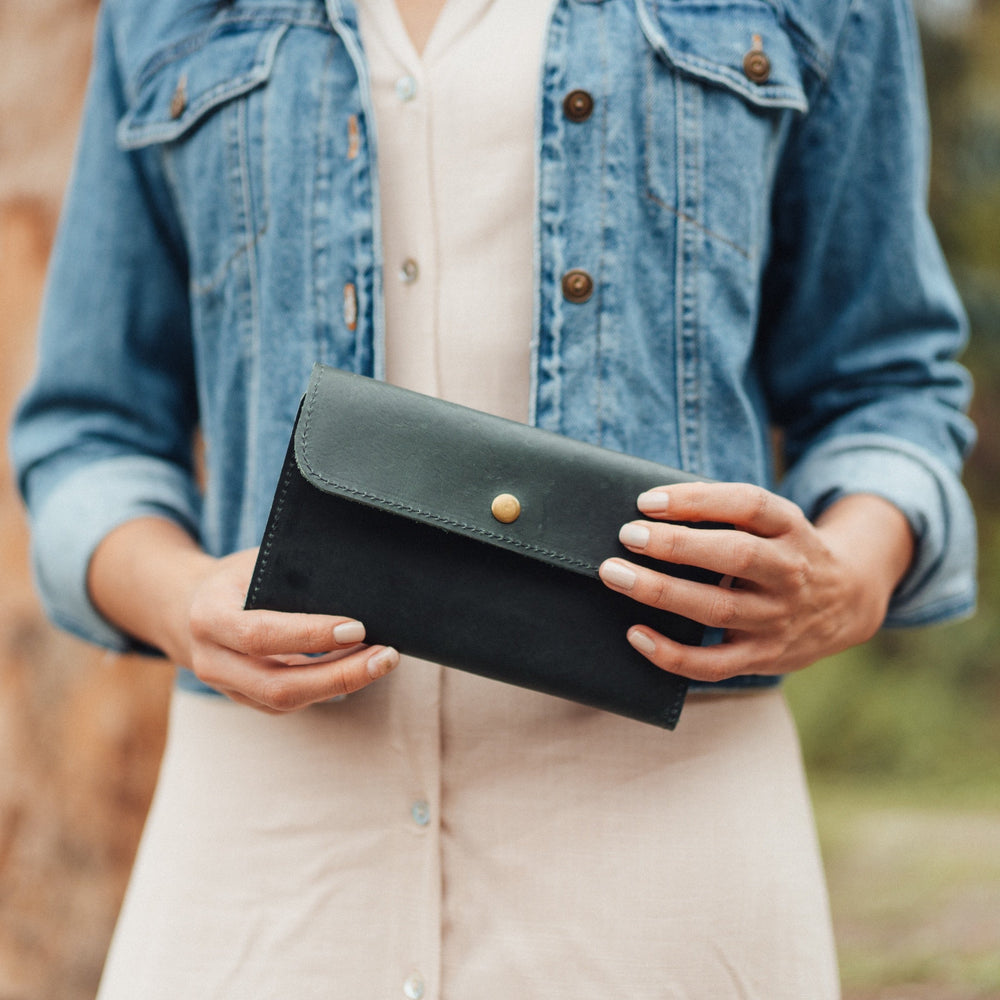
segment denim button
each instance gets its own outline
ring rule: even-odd
[[[414,822],[419,826],[423,827],[428,825],[431,817],[430,806],[425,800],[418,800],[411,805],[411,815]]]
[[[187,95],[186,76],[182,76],[178,82],[172,96],[169,108],[169,112],[171,119],[176,120],[182,116],[187,106]]]
[[[418,974],[414,973],[409,976],[404,983],[403,990],[405,996],[410,1000],[422,1000],[425,994],[425,985],[422,979]]]
[[[348,125],[348,134],[347,157],[350,160],[355,159],[360,151],[360,132],[358,116],[353,114],[348,117],[347,123]]]
[[[352,331],[356,330],[358,317],[358,303],[357,292],[355,284],[350,282],[344,285],[343,294],[343,317],[344,323],[348,330]]]
[[[564,274],[562,281],[562,289],[564,296],[568,301],[576,303],[585,303],[591,296],[594,288],[593,279],[586,271],[579,269],[572,269]]]
[[[579,123],[588,120],[594,108],[594,100],[591,94],[584,90],[576,89],[567,94],[563,102],[564,115],[571,121]]]
[[[763,50],[761,35],[753,35],[753,47],[745,55],[743,61],[743,70],[748,79],[757,84],[763,84],[769,79],[771,68],[770,59]]]

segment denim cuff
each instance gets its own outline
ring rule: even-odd
[[[976,527],[970,501],[957,476],[932,454],[911,443],[884,435],[868,434],[841,438],[817,446],[792,468],[781,486],[781,492],[800,506],[811,520],[844,495],[863,493],[877,495],[896,505],[907,518],[917,542],[913,563],[892,597],[884,625],[901,627],[931,624],[969,615],[976,609]]]
[[[100,460],[71,473],[51,491],[32,522],[32,565],[44,608],[56,624],[72,634],[106,648],[122,652],[143,648],[132,638],[106,621],[92,605],[87,588],[88,565],[98,544],[115,528],[138,517],[157,516],[174,520],[196,537],[200,502],[196,487],[184,471],[152,458],[125,456]]]

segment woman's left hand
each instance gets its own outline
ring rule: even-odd
[[[641,603],[683,615],[707,626],[726,630],[723,644],[696,648],[676,643],[644,625],[633,626],[626,637],[633,646],[660,668],[699,681],[716,681],[744,674],[780,674],[802,669],[817,660],[869,639],[882,624],[891,594],[911,562],[914,542],[908,522],[896,506],[874,495],[848,495],[835,503],[813,525],[795,504],[762,488],[746,484],[685,483],[650,490],[639,498],[638,507],[647,518],[624,525],[619,538],[628,550],[667,562],[704,568],[722,576],[719,586],[688,581],[617,558],[605,561],[599,570],[605,585]],[[700,529],[675,522],[710,522],[729,523],[733,528]]]

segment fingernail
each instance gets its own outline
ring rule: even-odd
[[[368,675],[374,680],[384,676],[399,664],[399,654],[394,648],[387,647],[372,655],[367,662]]]
[[[648,528],[642,525],[634,523],[625,524],[620,530],[619,535],[619,540],[625,545],[634,548],[642,549],[646,547],[650,539],[650,532]]]
[[[663,513],[668,509],[669,503],[669,495],[661,491],[654,490],[641,493],[637,500],[637,505],[640,510],[649,513]]]
[[[636,581],[636,574],[624,564],[614,561],[607,561],[601,565],[599,572],[603,580],[615,586],[625,590],[631,590]]]
[[[365,637],[365,627],[361,622],[353,621],[342,623],[334,627],[333,633],[335,641],[338,645],[349,645],[363,641]]]
[[[653,640],[645,633],[637,629],[632,629],[627,634],[627,638],[630,644],[638,651],[646,655],[650,655],[654,654],[656,650],[656,646]]]

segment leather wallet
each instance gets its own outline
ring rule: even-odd
[[[246,601],[246,607],[352,616],[365,623],[368,642],[389,644],[404,653],[671,729],[677,724],[687,689],[686,680],[656,668],[628,644],[624,633],[639,622],[684,643],[700,644],[704,628],[688,619],[642,605],[602,585],[597,568],[606,557],[618,555],[644,562],[618,543],[619,526],[637,517],[636,496],[651,487],[695,479],[684,472],[318,364],[299,410]],[[655,568],[691,579],[715,581],[714,573],[649,561]]]

